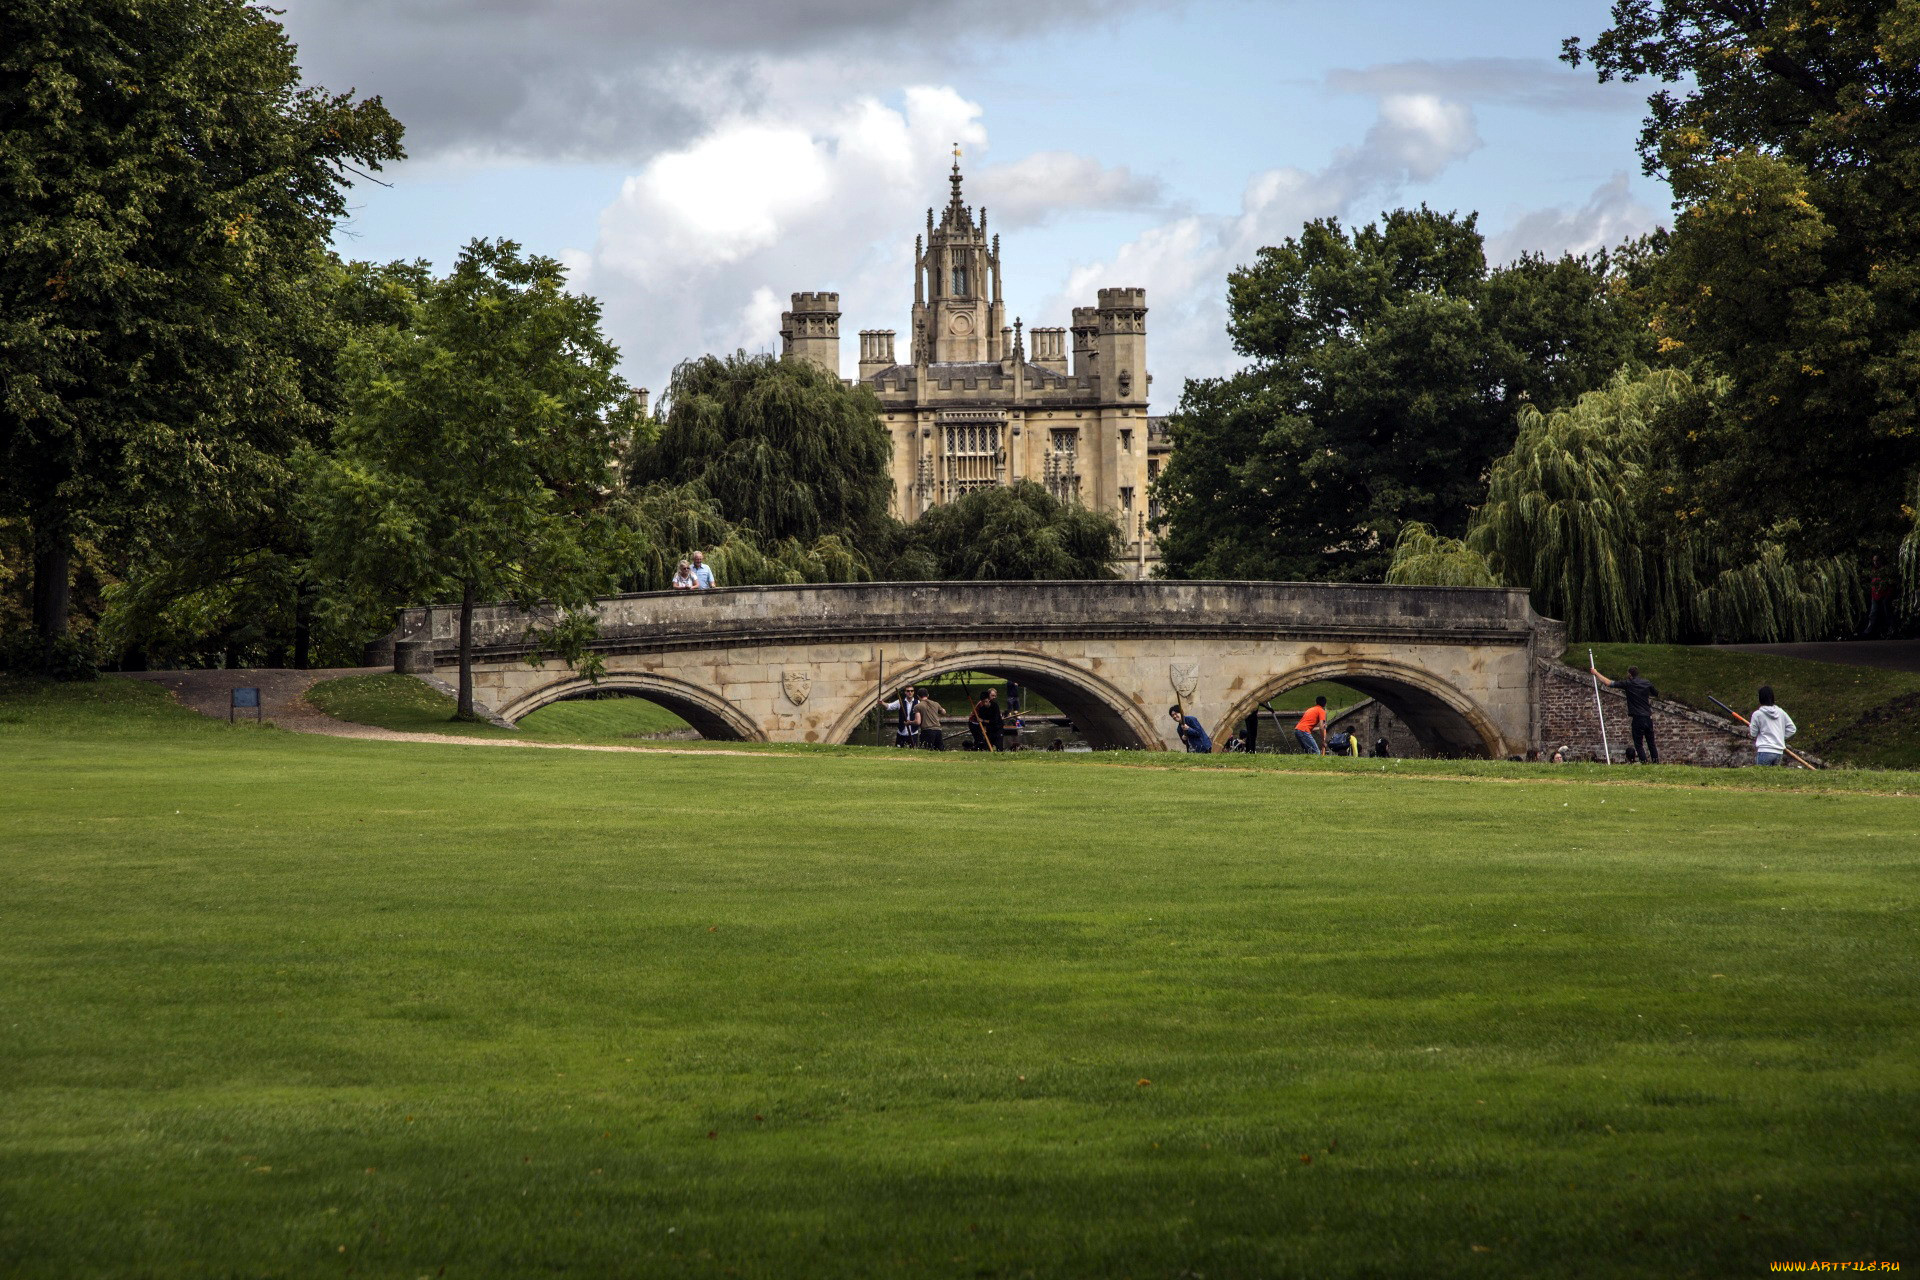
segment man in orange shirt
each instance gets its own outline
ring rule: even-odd
[[[1296,725],[1296,737],[1303,751],[1309,754],[1321,755],[1326,753],[1327,698],[1321,695],[1316,700],[1316,704],[1307,711]]]

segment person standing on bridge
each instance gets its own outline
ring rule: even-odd
[[[1212,753],[1213,745],[1210,736],[1197,718],[1184,712],[1179,705],[1169,707],[1169,715],[1175,721],[1177,734],[1188,753]]]
[[[673,590],[694,590],[696,585],[692,570],[691,563],[687,560],[680,560],[671,584]]]
[[[692,553],[692,571],[696,590],[712,590],[715,586],[714,576],[711,569],[705,563],[703,553],[696,551]]]
[[[1327,697],[1318,696],[1314,706],[1309,708],[1296,725],[1296,739],[1304,753],[1319,755],[1327,754]]]
[[[1651,700],[1659,695],[1651,682],[1641,677],[1636,666],[1629,666],[1627,680],[1617,681],[1607,678],[1590,664],[1591,674],[1602,683],[1621,692],[1625,699],[1630,721],[1631,745],[1629,749],[1629,763],[1637,756],[1642,762],[1658,764],[1659,757],[1653,729]]]

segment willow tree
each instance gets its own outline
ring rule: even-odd
[[[1388,584],[1491,587],[1501,585],[1482,554],[1461,539],[1445,537],[1421,522],[1408,522],[1400,531],[1386,578]]]
[[[1718,387],[1701,387],[1680,371],[1619,374],[1607,388],[1583,396],[1570,408],[1549,414],[1523,408],[1515,446],[1490,469],[1487,501],[1475,514],[1464,540],[1502,581],[1530,587],[1535,609],[1566,621],[1575,638],[1662,642],[1705,636],[1762,641],[1816,638],[1848,625],[1856,575],[1839,559],[1794,560],[1774,540],[1748,541],[1729,536],[1708,511],[1675,509],[1664,473],[1662,417],[1711,411]]]
[[[839,534],[824,534],[807,544],[793,537],[763,544],[754,533],[726,519],[717,501],[694,485],[655,485],[621,494],[611,506],[614,517],[636,532],[641,548],[633,571],[624,583],[625,589],[643,591],[668,589],[678,563],[696,550],[703,553],[720,586],[736,586],[865,581],[873,577],[866,560]]]
[[[880,420],[879,400],[865,386],[849,386],[811,362],[742,354],[726,357],[705,356],[683,362],[674,372],[665,401],[663,422],[653,439],[635,446],[627,477],[634,488],[687,486],[711,498],[724,520],[746,528],[764,546],[794,538],[807,545],[828,534],[859,542],[884,529],[889,519],[891,442]]]

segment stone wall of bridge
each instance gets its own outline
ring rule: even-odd
[[[1178,747],[1167,708],[1178,702],[1221,738],[1257,704],[1309,680],[1337,679],[1381,700],[1434,752],[1520,755],[1536,744],[1535,662],[1560,644],[1560,625],[1533,614],[1522,590],[1273,583],[1068,582],[884,584],[767,587],[615,597],[598,603],[601,687],[640,693],[672,707],[708,736],[774,741],[847,741],[881,693],[891,698],[904,683],[972,669],[1013,676],[1062,708],[1096,745],[1157,749]],[[530,666],[529,626],[542,620],[506,606],[488,606],[475,615],[476,695],[507,720],[593,687],[556,661]],[[457,608],[406,610],[394,638],[443,669],[457,659]]]

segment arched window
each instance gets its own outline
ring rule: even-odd
[[[967,267],[956,264],[952,272],[952,295],[961,297],[968,296]]]

